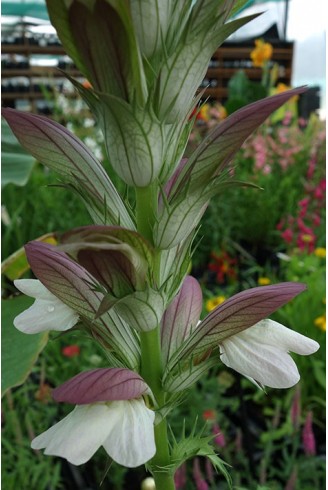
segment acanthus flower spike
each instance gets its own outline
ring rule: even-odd
[[[104,447],[109,456],[116,462],[127,467],[135,467],[145,463],[153,457],[156,451],[154,436],[154,425],[155,413],[146,406],[142,396],[152,394],[147,385],[139,375],[127,369],[111,368],[104,368],[81,373],[53,391],[53,397],[57,401],[77,404],[74,410],[61,421],[34,439],[31,444],[33,449],[45,449],[45,454],[63,457],[73,464],[78,465],[82,464],[89,460],[100,446]]]

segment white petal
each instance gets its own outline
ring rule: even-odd
[[[258,342],[240,337],[239,335],[235,335],[224,341],[220,348],[222,362],[229,367],[246,376],[252,378],[260,384],[274,388],[288,388],[294,385],[298,382],[300,377],[296,365],[289,354],[278,348]]]
[[[31,297],[41,299],[48,300],[56,297],[38,280],[34,279],[19,279],[14,281],[16,288],[24,294]]]
[[[49,291],[44,287],[40,281],[27,279],[25,280],[19,280],[15,281],[16,287],[25,294],[37,298],[32,306],[17,316],[14,320],[15,327],[22,332],[30,334],[51,330],[64,331],[73,327],[78,321],[79,317],[77,313],[58,299]]]
[[[122,465],[128,467],[136,467],[149,461],[154,455],[156,451],[154,436],[154,421],[155,415],[153,411],[147,408],[142,399],[124,401],[115,401],[110,404],[111,418],[109,422],[110,426],[110,432],[103,445],[107,452],[113,460]]]
[[[258,341],[260,345],[267,344],[279,348],[287,352],[290,351],[302,355],[308,355],[312,354],[318,350],[320,346],[317,342],[301,334],[286,327],[279,323],[269,319],[264,319],[238,335],[248,340]]]
[[[72,412],[61,421],[34,439],[31,445],[32,449],[41,449],[45,448],[44,454],[63,457],[73,464],[78,465],[82,464],[89,460],[101,445],[108,435],[108,426],[109,408],[105,403],[97,404],[76,406]]]

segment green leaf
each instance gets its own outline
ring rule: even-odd
[[[25,251],[24,246],[11,255],[1,263],[1,273],[3,274],[12,281],[21,277],[24,273],[28,271],[30,267],[27,260]],[[55,245],[57,241],[53,233],[49,233],[37,239],[37,241],[48,243]]]
[[[19,296],[6,300],[2,300],[2,395],[9,389],[23,384],[31,371],[40,353],[46,345],[48,338],[48,332],[32,335],[28,335],[20,332],[13,326],[13,321],[16,316],[29,307],[30,307],[34,300],[25,296]]]
[[[14,135],[6,121],[2,118],[1,121],[1,147],[2,169],[2,188],[9,183],[12,183],[21,186],[26,184],[35,163],[35,159],[30,155],[24,151],[20,144]]]

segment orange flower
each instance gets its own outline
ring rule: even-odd
[[[251,51],[250,56],[252,60],[255,67],[263,67],[266,62],[271,59],[273,52],[273,48],[271,44],[269,43],[265,43],[262,39],[259,39],[255,40],[255,48]]]
[[[89,89],[93,88],[92,87],[91,83],[87,80],[85,80],[82,84],[84,88]]]
[[[41,383],[39,388],[35,394],[35,398],[42,403],[48,403],[51,399],[51,392],[52,390],[50,386],[46,383]]]

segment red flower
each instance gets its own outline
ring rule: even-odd
[[[203,419],[205,420],[214,421],[216,418],[216,412],[214,410],[210,409],[203,411]]]
[[[208,267],[210,271],[216,272],[216,278],[219,283],[224,283],[225,279],[229,279],[236,280],[236,271],[234,266],[237,264],[237,260],[229,256],[228,252],[222,251],[220,255],[219,255],[214,252],[211,253],[211,257],[213,261],[210,263]]]
[[[62,348],[62,351],[61,351],[63,355],[64,356],[69,358],[77,356],[80,354],[80,347],[77,345],[69,345],[67,346]]]

